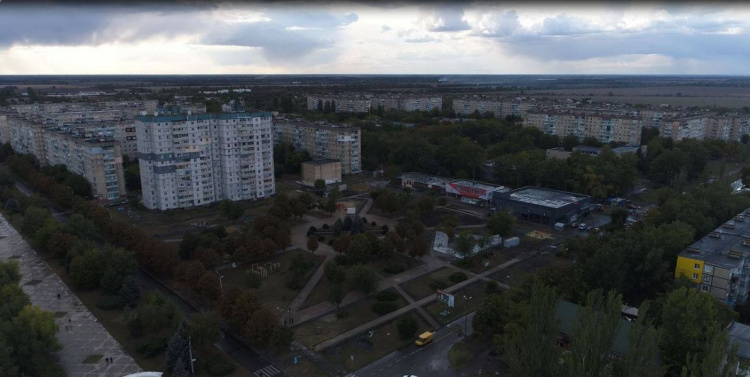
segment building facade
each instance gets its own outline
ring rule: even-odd
[[[442,96],[391,95],[352,94],[346,95],[315,95],[307,95],[307,109],[314,112],[320,108],[325,108],[326,102],[330,106],[335,104],[335,113],[347,112],[356,113],[368,113],[377,109],[382,106],[382,110],[423,111],[442,110]]]
[[[325,181],[326,184],[341,182],[342,178],[341,167],[341,162],[337,160],[332,160],[317,160],[305,162],[302,163],[302,182],[309,186],[313,186],[318,179]]]
[[[234,201],[267,198],[275,193],[275,183],[273,161],[272,121],[270,113],[217,113],[210,114],[155,116],[136,116],[137,149],[140,165],[143,203],[147,208],[163,210],[199,206],[226,199]]]
[[[528,112],[524,118],[523,127],[537,127],[544,133],[561,137],[568,136],[575,136],[582,140],[587,137],[592,137],[603,143],[616,142],[621,142],[627,145],[640,145],[642,126],[643,122],[639,118],[623,116],[604,115],[581,113],[559,112]]]
[[[708,293],[731,307],[743,303],[747,300],[750,283],[750,208],[742,212],[687,248],[678,255],[675,272],[675,278],[686,276],[700,291]]]
[[[340,161],[342,174],[353,174],[361,172],[361,128],[348,125],[333,125],[319,122],[313,123],[297,120],[281,120],[274,123],[274,143],[285,142],[290,143],[298,150],[305,150],[315,159],[334,159]]]
[[[524,187],[519,189],[507,192],[497,192],[493,194],[492,203],[495,210],[508,210],[521,220],[551,225],[559,222],[566,223],[577,221],[580,216],[590,212],[591,196],[537,187]]]

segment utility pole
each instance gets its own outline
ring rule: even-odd
[[[219,272],[218,270],[216,271],[215,271],[219,277],[220,283],[220,289],[223,294],[223,285],[222,281],[223,277]]]
[[[465,300],[465,315],[464,320],[464,330],[463,335],[464,339],[465,339],[467,335],[466,333],[467,329],[468,315],[470,313],[467,313],[468,305],[468,299],[469,301],[472,297],[470,296],[468,297],[464,295],[463,297]]]

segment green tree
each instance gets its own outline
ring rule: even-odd
[[[497,212],[490,217],[486,226],[487,230],[493,235],[499,234],[503,237],[510,235],[512,231],[515,224],[515,219],[509,212],[501,210]]]
[[[321,179],[317,179],[314,183],[314,188],[317,189],[322,190],[326,188],[326,184],[325,180]]]
[[[439,226],[440,229],[445,232],[449,239],[453,239],[455,235],[455,229],[460,223],[459,218],[455,215],[451,214],[444,217],[443,220]]]
[[[82,255],[74,257],[69,266],[69,276],[75,286],[85,289],[93,289],[98,287],[104,272],[101,267],[106,263],[104,256],[99,250],[93,249],[85,251]]]
[[[215,312],[200,312],[192,315],[188,326],[188,332],[192,342],[198,350],[205,350],[216,342],[221,336],[221,330],[219,324],[219,319]]]
[[[128,276],[124,281],[121,288],[120,287],[119,295],[123,304],[128,307],[134,306],[138,302],[140,298],[140,290],[133,276]]]
[[[417,205],[419,212],[423,214],[427,214],[431,212],[434,209],[435,203],[432,197],[428,196],[424,196],[417,201]]]
[[[223,216],[228,220],[233,221],[238,219],[244,214],[244,209],[239,205],[227,199],[225,199],[219,202],[219,209]]]
[[[474,238],[472,234],[468,231],[463,231],[455,238],[454,243],[454,249],[456,254],[462,257],[467,257],[471,256],[474,247],[476,243]]]
[[[397,212],[399,208],[399,204],[398,199],[394,193],[390,191],[386,190],[378,195],[375,201],[375,206],[379,209],[387,213],[391,214]]]
[[[627,355],[621,363],[621,371],[618,376],[622,377],[663,377],[667,369],[659,365],[658,356],[658,333],[656,328],[651,323],[649,309],[651,304],[647,301],[640,306],[638,318],[631,328]]]
[[[618,329],[621,324],[622,296],[611,290],[605,300],[600,289],[589,293],[585,307],[581,308],[578,313],[578,321],[574,323],[570,336],[571,345],[570,352],[564,356],[566,374],[571,377],[603,377],[612,375],[612,366],[607,362]]]
[[[697,355],[689,354],[687,357],[687,365],[683,367],[681,377],[728,377],[736,375],[732,369],[737,363],[737,354],[738,346],[734,345],[727,356],[729,341],[727,331],[722,329],[715,325],[708,327],[706,344],[705,342],[702,359]]]
[[[269,341],[271,347],[278,352],[283,352],[284,350],[288,350],[290,345],[294,339],[293,331],[291,328],[277,325],[273,329]]]
[[[20,229],[22,233],[28,235],[32,235],[36,232],[40,225],[44,223],[47,218],[51,217],[49,211],[35,206],[28,206],[25,211],[23,219],[21,223]]]
[[[319,245],[317,238],[313,235],[312,235],[308,237],[306,246],[309,251],[314,254],[317,249],[318,249]]]
[[[416,333],[418,329],[418,324],[416,320],[410,315],[406,315],[401,317],[397,321],[397,326],[399,333],[400,338],[404,340],[408,339],[413,338]]]
[[[72,215],[65,226],[66,232],[79,238],[80,239],[87,239],[92,240],[96,238],[98,233],[97,228],[94,222],[80,214],[77,213]]]
[[[488,296],[485,300],[483,305],[476,311],[472,320],[472,324],[475,334],[481,334],[491,338],[496,335],[502,335],[509,316],[509,303],[506,297],[502,295],[493,294]]]
[[[243,334],[253,343],[259,346],[264,347],[268,345],[274,329],[279,324],[280,320],[273,313],[266,309],[261,308],[253,313],[245,325]]]
[[[343,288],[342,284],[338,283],[334,283],[330,285],[329,295],[329,299],[332,303],[336,305],[336,309],[338,312],[340,305],[344,298],[346,293]]]
[[[558,300],[554,290],[539,283],[535,283],[531,288],[531,293],[528,304],[524,306],[522,324],[519,328],[514,328],[503,336],[501,341],[504,346],[504,360],[508,365],[511,376],[556,377],[560,375],[559,355],[561,351],[556,343],[556,338],[559,332],[559,325],[555,317],[555,312]]]
[[[367,265],[359,265],[354,268],[352,281],[352,285],[354,289],[368,295],[378,291],[379,283],[381,278],[373,268]]]
[[[189,354],[188,331],[187,327],[184,322],[180,322],[177,331],[171,336],[166,349],[164,360],[164,364],[167,371],[172,371],[175,367],[180,368],[179,361],[187,359],[189,360]]]
[[[330,284],[343,284],[346,280],[346,271],[344,267],[331,261],[325,264],[324,269],[324,276]]]

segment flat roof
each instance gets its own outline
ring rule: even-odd
[[[198,114],[160,115],[138,115],[134,117],[137,120],[144,122],[154,123],[159,122],[179,122],[193,120],[208,120],[213,119],[226,120],[253,117],[270,117],[273,115],[269,112],[254,112],[252,113],[242,112],[240,113],[204,113]]]
[[[474,188],[481,189],[488,191],[497,191],[508,190],[506,187],[502,186],[488,184],[474,181],[474,182],[467,180],[458,180],[450,182],[457,185]]]
[[[525,203],[543,206],[550,208],[560,208],[581,201],[590,197],[586,195],[562,191],[554,190],[538,187],[524,187],[511,192],[510,198],[517,201]]]
[[[315,160],[303,162],[303,164],[315,165],[318,166],[327,164],[332,163],[340,162],[339,160],[335,159],[318,159],[320,160]]]
[[[728,331],[731,344],[738,346],[737,355],[742,358],[746,359],[750,359],[750,326],[749,326],[735,322],[732,322],[728,328]]]
[[[683,257],[697,260],[701,260],[713,265],[725,268],[734,268],[742,265],[744,259],[750,256],[750,246],[743,245],[743,240],[750,241],[750,209],[746,209],[699,240],[689,246],[678,255]],[[731,253],[736,257],[730,256]]]
[[[414,172],[404,173],[399,177],[403,180],[410,180],[419,182],[425,184],[440,185],[444,185],[452,180],[452,179],[443,177],[426,174],[422,173]]]
[[[622,146],[620,147],[612,148],[612,151],[615,152],[620,152],[635,151],[641,148],[640,146]]]

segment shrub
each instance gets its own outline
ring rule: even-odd
[[[461,272],[454,272],[456,273],[451,274],[448,279],[452,282],[454,283],[458,283],[464,281],[468,279],[468,277],[465,273]]]
[[[143,333],[144,328],[144,324],[140,317],[136,316],[128,321],[127,323],[128,329],[132,337],[137,338],[141,337]]]
[[[336,264],[343,266],[347,266],[351,264],[352,262],[351,258],[348,255],[344,254],[339,254],[334,257],[333,262]]]
[[[165,338],[152,337],[139,345],[137,351],[146,358],[150,358],[155,356],[162,352],[166,349],[167,345],[167,339]]]
[[[218,353],[217,355],[208,360],[205,365],[207,373],[212,376],[223,376],[227,375],[231,373],[235,370],[235,365],[229,361],[226,357]]]
[[[297,275],[295,274],[287,280],[286,285],[286,287],[292,290],[298,290],[303,288],[304,286],[304,282],[302,278],[304,276]]]
[[[311,226],[308,231],[308,234],[315,234],[317,231],[316,227],[312,226]]]
[[[397,326],[401,339],[408,339],[413,337],[418,329],[418,323],[411,315],[407,315],[400,318],[397,322]]]
[[[447,198],[445,197],[440,197],[438,200],[438,204],[441,206],[445,206],[447,203]]]
[[[383,302],[394,301],[398,299],[399,295],[395,292],[387,290],[379,292],[376,296],[376,300]]]
[[[332,239],[327,242],[327,243],[329,246],[333,246],[334,242],[334,240]]]
[[[325,223],[322,225],[322,229],[326,230],[330,228],[328,224],[326,223]]]
[[[377,223],[374,221],[372,221],[371,224],[371,226],[375,227],[376,225],[377,227]]]
[[[486,282],[485,289],[485,293],[488,294],[494,294],[498,292],[499,291],[499,287],[497,282],[493,280],[491,281]]]
[[[386,233],[390,230],[389,229],[388,225],[383,225],[381,228],[384,233]]]
[[[317,238],[318,242],[323,242],[325,241],[325,237],[324,236],[320,236]]]
[[[444,280],[440,279],[432,280],[429,284],[430,288],[434,290],[444,289],[448,287],[448,285]]]
[[[122,308],[123,304],[121,298],[117,295],[103,295],[100,299],[96,304],[97,308],[104,310],[110,310]]]
[[[361,217],[363,218],[361,219],[363,224],[366,224],[367,223],[367,219],[365,217]]]
[[[372,305],[372,311],[378,314],[383,315],[390,313],[398,309],[399,307],[398,303],[391,301],[377,302]]]
[[[246,271],[244,282],[247,287],[254,289],[256,289],[260,287],[262,283],[262,279],[259,274],[256,273],[251,271]]]
[[[345,318],[349,316],[350,313],[346,310],[340,310],[336,312],[336,317],[342,319],[340,318]]]
[[[406,268],[402,265],[393,263],[387,263],[385,267],[383,268],[383,272],[391,275],[396,274],[403,272]]]

